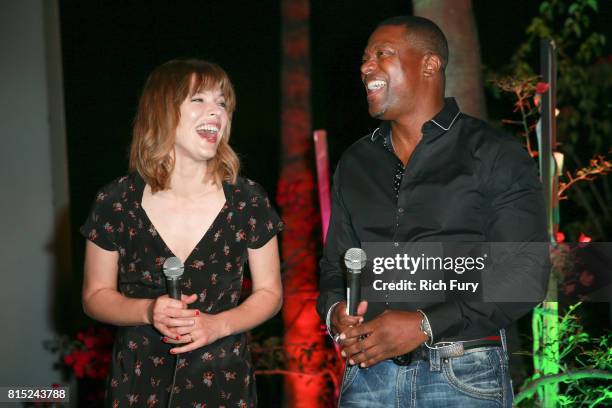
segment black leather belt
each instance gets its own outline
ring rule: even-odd
[[[462,355],[464,350],[466,350],[481,347],[502,347],[502,344],[500,336],[490,336],[481,339],[452,342],[443,342],[437,343],[433,346],[439,351],[441,357],[457,357]],[[429,358],[430,349],[423,344],[411,352],[395,357],[391,359],[396,365],[405,366],[410,364],[414,361],[427,361]]]

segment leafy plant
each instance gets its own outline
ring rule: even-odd
[[[537,109],[538,93],[547,92],[541,87],[549,85],[540,82],[533,66],[537,66],[540,38],[552,38],[556,46],[558,74],[556,88],[558,113],[557,122],[557,150],[565,155],[565,186],[572,185],[572,191],[561,197],[570,199],[561,206],[564,229],[576,238],[583,230],[598,240],[609,240],[612,229],[612,187],[608,178],[600,178],[594,182],[578,184],[575,179],[586,180],[591,178],[580,177],[581,171],[588,171],[596,159],[599,169],[610,169],[607,157],[611,153],[612,127],[612,103],[611,99],[612,79],[612,57],[602,58],[607,37],[590,29],[593,16],[598,10],[598,0],[577,0],[569,2],[561,0],[541,1],[539,15],[533,19],[526,30],[527,38],[518,48],[510,60],[509,65],[498,72],[489,73],[493,94],[501,98],[505,93],[513,97],[517,118],[505,119],[504,123],[518,125],[527,147],[532,154],[535,149],[535,125],[539,115]]]
[[[602,406],[606,403],[612,403],[612,353],[612,333],[606,333],[598,337],[592,336],[586,331],[576,311],[582,303],[578,303],[569,307],[565,315],[559,317],[559,336],[557,340],[561,356],[560,373],[543,377],[536,373],[522,385],[521,392],[515,396],[515,404],[522,406],[528,406],[529,400],[533,398],[539,388],[554,383],[565,383],[565,388],[557,399],[559,406],[584,407],[597,407]],[[553,344],[545,344],[546,348]]]

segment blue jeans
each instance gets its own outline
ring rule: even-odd
[[[388,359],[364,370],[356,366],[347,366],[344,373],[339,404],[339,408],[388,408],[392,407],[413,408],[487,408],[491,407],[511,408],[513,396],[508,367],[507,353],[500,347],[482,347],[466,350],[461,357],[440,358],[430,350],[428,360],[416,360],[405,366],[399,366]]]

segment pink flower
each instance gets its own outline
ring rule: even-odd
[[[563,232],[559,231],[555,234],[557,244],[558,243],[561,243],[565,241],[565,234]]]
[[[587,243],[592,242],[592,238],[584,234],[585,233],[580,233],[578,240],[581,243]]]
[[[550,87],[550,86],[548,83],[544,82],[539,82],[536,84],[535,91],[538,94],[542,94],[548,91]]]

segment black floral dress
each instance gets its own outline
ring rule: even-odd
[[[162,342],[162,335],[150,325],[118,327],[107,386],[106,406],[113,407],[220,407],[256,407],[255,382],[245,333],[229,336],[193,351],[174,356],[168,352],[173,346]],[[183,294],[198,293],[198,300],[189,306],[207,313],[215,314],[235,307],[240,299],[244,265],[247,258],[247,248],[260,248],[282,229],[283,224],[271,205],[264,190],[258,184],[240,177],[235,185],[223,183],[226,202],[206,233],[186,261],[181,283]],[[166,258],[174,256],[158,233],[141,206],[145,182],[136,172],[114,181],[99,191],[90,214],[80,231],[85,237],[104,249],[118,251],[119,255],[118,289],[123,295],[133,298],[155,298],[167,293],[162,267]]]

